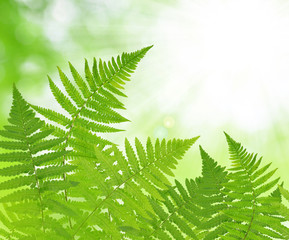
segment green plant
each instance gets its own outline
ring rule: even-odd
[[[268,171],[269,164],[261,168],[261,161],[255,154],[250,154],[238,143],[226,134],[232,164],[232,168],[227,170],[219,165],[200,147],[203,164],[202,176],[195,179],[187,179],[184,185],[176,180],[173,186],[170,180],[178,162],[198,138],[165,140],[166,139],[152,141],[149,137],[144,145],[136,138],[133,146],[126,138],[123,152],[113,143],[98,134],[121,131],[112,124],[128,121],[116,111],[124,108],[118,97],[124,97],[123,86],[151,46],[132,53],[125,53],[107,62],[94,60],[92,70],[85,60],[85,79],[69,64],[74,81],[72,81],[59,69],[60,78],[66,92],[61,91],[49,77],[50,88],[55,98],[66,113],[62,113],[30,104],[25,101],[14,85],[13,92],[13,103],[10,113],[9,123],[0,134],[4,138],[0,145],[6,151],[0,154],[0,161],[6,164],[0,171],[0,175],[6,178],[0,184],[2,209],[0,215],[1,222],[0,237],[4,239],[289,239],[289,230],[284,224],[289,218],[288,208],[282,203],[282,196],[289,201],[288,191],[278,185],[279,179],[270,180],[276,170]],[[36,113],[42,115],[46,120],[36,118]]]

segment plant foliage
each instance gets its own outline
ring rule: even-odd
[[[0,130],[1,165],[0,200],[1,204],[0,217],[0,239],[188,239],[227,239],[289,239],[288,221],[289,217],[288,203],[282,200],[289,201],[289,193],[274,175],[277,169],[270,170],[270,163],[263,166],[261,158],[247,152],[245,148],[225,133],[229,149],[231,165],[230,169],[221,166],[200,147],[202,163],[202,175],[194,179],[188,179],[183,183],[173,179],[175,167],[198,138],[169,140],[163,139],[152,140],[148,138],[145,144],[136,138],[134,144],[125,138],[123,150],[103,137],[105,133],[111,133],[121,131],[114,125],[128,120],[119,113],[118,109],[125,109],[119,98],[125,97],[123,85],[129,80],[137,65],[151,47],[147,47],[138,51],[123,54],[106,62],[94,59],[92,67],[85,61],[83,78],[69,62],[73,81],[58,67],[62,88],[49,78],[49,85],[55,99],[63,110],[61,112],[27,103],[14,85],[13,92],[13,101],[7,126]],[[42,115],[42,121],[36,114]]]
[[[26,101],[22,97],[16,87],[13,88],[13,105],[10,112],[9,125],[4,127],[0,134],[8,140],[0,141],[0,147],[9,150],[9,151],[0,155],[1,162],[9,163],[9,166],[0,169],[0,175],[9,179],[1,182],[0,187],[1,191],[7,190],[0,199],[0,202],[4,204],[5,210],[9,215],[9,221],[2,221],[3,225],[9,223],[10,227],[3,233],[21,239],[29,239],[33,238],[38,239],[48,232],[50,237],[59,238],[58,233],[63,232],[56,220],[51,217],[52,211],[61,215],[59,216],[73,215],[73,211],[69,209],[59,196],[58,193],[75,185],[76,183],[61,179],[62,175],[75,170],[76,167],[72,165],[62,165],[58,159],[68,153],[64,150],[52,150],[52,148],[60,144],[65,140],[62,138],[50,138],[52,131],[43,129],[44,122],[35,117],[35,113],[30,108]],[[1,215],[4,219],[6,215]]]

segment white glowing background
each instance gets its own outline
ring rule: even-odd
[[[102,39],[100,33],[107,28],[115,28],[110,32],[122,31],[118,41],[126,44],[128,51],[152,44],[156,45],[144,60],[135,77],[136,81],[127,88],[131,100],[127,102],[131,116],[147,117],[142,115],[144,109],[159,111],[165,116],[180,115],[179,122],[173,119],[174,126],[184,125],[189,126],[191,122],[196,130],[205,126],[209,129],[229,125],[250,132],[263,130],[277,123],[289,111],[289,4],[281,0],[178,0],[173,5],[163,5],[153,2],[149,2],[150,7],[159,9],[152,17],[127,0],[98,2],[93,0],[86,0],[83,5],[89,5],[90,13],[88,20],[84,22],[86,28],[103,42],[104,50],[104,56],[116,55],[115,49],[110,49],[107,39]],[[44,30],[47,36],[54,44],[69,60],[73,61],[72,57],[77,58],[76,64],[82,64],[79,54],[84,54],[82,47],[73,42],[69,35],[68,27],[78,24],[81,9],[68,0],[58,0],[51,3],[44,16],[43,20]],[[123,16],[122,22],[109,25],[110,19]],[[92,51],[85,57],[95,56],[96,52]],[[162,127],[168,128],[164,118]],[[136,97],[135,91],[139,92]]]
[[[266,128],[279,116],[280,109],[289,111],[289,9],[281,1],[247,0],[239,1],[235,0],[225,1],[218,0],[196,1],[189,1],[183,0],[180,4],[163,13],[154,29],[154,33],[158,40],[155,50],[164,56],[159,58],[161,62],[157,69],[161,69],[163,89],[156,94],[162,93],[158,100],[159,107],[167,106],[166,111],[173,108],[183,111],[184,123],[192,119],[192,115],[199,117],[193,121],[199,121],[203,124],[221,126],[227,123],[232,123],[243,130],[254,131]],[[185,100],[186,104],[184,108],[178,108]]]

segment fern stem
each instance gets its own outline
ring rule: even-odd
[[[106,196],[94,209],[82,222],[77,228],[74,233],[73,235],[73,239],[78,232],[84,225],[87,220],[96,212],[98,208],[102,205],[123,185],[124,185],[130,180],[134,177],[139,174],[145,169],[149,167],[150,165],[154,164],[160,160],[167,157],[169,155],[173,155],[174,152],[177,152],[175,151],[177,150],[173,151],[171,153],[164,156],[160,158],[156,159],[148,164],[144,167],[132,175],[123,182],[116,187],[115,187],[113,191]]]
[[[101,89],[102,89],[105,84],[109,83],[112,78],[119,72],[128,64],[140,55],[143,52],[139,52],[141,53],[135,56],[128,62],[119,68],[120,69],[116,72],[99,86],[83,103],[82,105],[75,115],[74,115],[69,128],[67,134],[64,144],[64,149],[63,147],[64,152],[66,150],[68,146],[68,142],[71,136],[72,130],[74,126],[74,124],[76,120],[79,116],[81,112],[89,100]],[[64,191],[65,200],[67,203],[68,199],[68,194],[66,188]],[[64,155],[63,158],[63,165],[67,164],[66,163],[66,155]],[[72,230],[72,225],[70,217],[69,218],[69,225]],[[66,178],[66,173],[64,173],[63,175],[63,179],[65,182]]]
[[[249,223],[248,228],[242,240],[245,240],[247,237],[249,233],[253,223],[255,215],[256,200],[256,196],[255,191],[253,186],[253,182],[251,177],[249,173],[246,165],[244,165],[242,161],[240,161],[241,165],[246,172],[246,174],[249,179],[251,187],[253,199],[252,214],[252,216]],[[243,159],[242,158],[239,154],[239,149],[235,147],[235,145],[232,145],[236,148],[235,149],[239,159]]]
[[[247,168],[245,168],[247,174],[250,180],[251,187],[252,191],[253,198],[254,198],[253,202],[252,211],[252,216],[249,224],[248,229],[243,239],[244,240],[246,239],[250,231],[252,224],[254,220],[255,212],[256,202],[256,198],[255,191],[253,185],[252,180],[248,172]]]
[[[110,222],[112,220],[111,217],[110,211],[108,209],[108,216]],[[110,239],[112,239],[112,235],[110,235]]]
[[[45,233],[44,221],[44,217],[43,206],[42,199],[40,191],[39,181],[37,175],[37,170],[33,162],[34,171],[35,173],[36,185],[38,189],[39,198],[41,210],[42,224],[43,232]]]
[[[37,176],[37,169],[34,163],[32,153],[30,144],[27,139],[27,135],[25,127],[24,129],[25,137],[25,141],[27,145],[31,161],[34,171],[35,180],[37,189],[38,189],[38,193],[40,205],[41,211],[42,226],[42,230],[45,234],[44,220],[44,218],[43,205],[42,198],[40,190],[39,180]],[[24,125],[23,118],[21,118],[21,120],[24,127]]]
[[[73,119],[72,120],[71,124],[67,133],[67,136],[65,140],[63,151],[65,151],[68,146],[68,141],[71,135],[71,132],[74,126],[74,123],[78,117],[79,117],[80,113],[83,109],[87,103],[93,96],[95,94],[110,80],[113,76],[111,77],[101,85],[99,86],[97,90],[96,90],[85,100],[83,104],[75,115]],[[67,203],[68,199],[68,194],[66,188],[64,191],[65,200]],[[63,158],[63,165],[67,164],[66,163],[66,159],[65,161],[66,155],[64,155]],[[70,217],[68,219],[70,228],[72,229],[72,225]],[[63,179],[65,182],[66,178],[66,173],[63,173]]]
[[[147,237],[149,238],[153,236],[157,231],[161,229],[162,225],[166,222],[179,210],[185,205],[185,201],[183,204],[176,209],[175,210],[174,212],[169,215],[168,216],[168,217],[161,222],[158,226],[158,227],[154,229],[154,231]]]

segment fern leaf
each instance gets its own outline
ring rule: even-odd
[[[78,177],[86,180],[81,182],[78,186],[70,191],[71,196],[75,198],[80,197],[78,194],[86,189],[88,191],[97,188],[96,194],[94,198],[88,197],[83,207],[87,205],[83,211],[90,212],[88,216],[84,217],[82,221],[75,225],[75,236],[82,236],[86,231],[87,227],[93,224],[94,216],[101,217],[101,212],[105,209],[109,209],[111,218],[115,220],[122,218],[122,222],[118,223],[124,226],[135,222],[138,228],[134,212],[135,210],[139,216],[143,216],[149,218],[147,211],[153,211],[145,193],[149,193],[154,198],[162,199],[162,197],[157,189],[160,181],[153,173],[160,172],[165,176],[163,169],[166,162],[173,162],[169,164],[170,168],[174,168],[178,161],[197,139],[196,138],[185,140],[177,140],[169,141],[162,146],[166,149],[161,153],[157,146],[159,143],[158,139],[153,147],[150,138],[147,142],[149,150],[152,154],[152,160],[138,139],[136,139],[137,151],[131,145],[128,140],[125,141],[126,157],[113,145],[112,151],[105,153],[94,146],[86,144],[86,151],[82,151],[82,157],[78,160],[77,164],[81,170],[78,173]],[[102,231],[109,233],[111,229],[103,227]],[[146,164],[140,164],[143,158],[147,158]],[[93,181],[89,180],[90,176],[94,176]],[[120,206],[117,199],[123,202]],[[157,164],[160,162],[164,163],[161,165]]]
[[[14,192],[0,198],[0,202],[2,203],[6,203],[21,202],[25,200],[33,200],[38,201],[36,200],[40,197],[39,196],[37,189],[24,189],[22,190],[17,190]]]
[[[234,200],[234,198],[226,203],[228,207],[224,212],[233,221],[224,223],[223,225],[228,231],[225,237],[248,239],[263,239],[268,237],[275,238],[283,238],[285,230],[285,228],[280,221],[275,215],[275,211],[268,211],[268,204],[264,204],[273,200],[271,196],[266,196],[266,192],[267,192],[278,184],[279,178],[269,181],[276,170],[268,172],[270,164],[260,168],[261,160],[257,161],[256,155],[250,154],[238,143],[232,139],[229,135],[225,134],[226,136],[229,148],[230,156],[233,166],[228,177],[230,179],[228,183],[223,185],[229,190],[227,195],[231,197],[234,196],[238,201]],[[240,193],[238,196],[230,194],[230,192]]]
[[[0,148],[11,150],[27,150],[28,148],[26,144],[22,142],[14,141],[0,141]]]
[[[54,96],[57,101],[62,107],[64,109],[70,114],[73,115],[77,113],[77,109],[69,99],[65,95],[55,84],[51,79],[52,78],[48,77],[49,81],[50,88]]]
[[[119,79],[126,78],[124,74],[127,71],[133,71],[136,65],[151,47],[149,47],[127,55],[113,67],[111,62],[107,63],[111,68],[108,68],[106,63],[101,61],[99,63],[99,68],[95,62],[93,69],[93,75],[90,70],[87,61],[85,61],[85,73],[86,77],[84,80],[70,62],[69,65],[76,86],[72,83],[64,73],[59,69],[59,75],[68,95],[67,96],[49,79],[51,89],[56,99],[63,109],[67,111],[71,116],[70,123],[67,124],[67,118],[62,115],[57,114],[51,110],[47,110],[33,106],[35,110],[50,120],[55,121],[56,123],[68,125],[67,129],[69,129],[68,136],[70,135],[74,124],[79,118],[79,116],[84,116],[91,120],[88,129],[94,131],[98,132],[100,129],[91,126],[93,122],[104,123],[112,123],[122,122],[127,120],[111,109],[114,108],[123,108],[123,106],[115,96],[115,94],[125,96],[119,90],[111,85]],[[99,110],[99,105],[108,110],[107,114],[102,114],[105,112]],[[85,127],[86,126],[82,119],[81,127]],[[100,84],[97,83],[98,80]]]
[[[88,87],[80,75],[71,63],[69,61],[69,64],[70,70],[75,81],[77,85],[81,91],[82,95],[86,98],[89,98],[91,94],[90,89],[89,91]]]
[[[20,176],[22,177],[17,177],[13,179],[0,183],[0,190],[10,189],[14,189],[20,187],[33,184],[36,184],[34,176]]]
[[[10,152],[8,153],[4,153],[0,154],[0,161],[3,162],[21,162],[23,163],[27,161],[30,157],[29,153],[25,152]]]
[[[70,172],[76,169],[76,166],[70,165],[65,165],[63,166],[49,166],[38,170],[38,179],[48,178],[49,177],[54,176],[58,176],[62,174],[64,173],[62,172]]]
[[[16,129],[16,131],[10,131],[0,130],[0,136],[11,139],[19,140],[23,140],[25,137],[22,131],[18,132],[17,130],[19,129]],[[7,127],[9,128],[9,126],[6,126]],[[5,129],[5,125],[4,127]]]
[[[116,64],[110,62],[106,63],[100,60],[98,65],[94,62],[92,73],[86,60],[85,63],[85,79],[81,76],[69,61],[69,67],[73,78],[73,82],[58,68],[60,78],[66,92],[60,90],[60,88],[48,77],[50,88],[56,100],[62,108],[69,114],[68,118],[64,114],[56,113],[55,111],[31,105],[35,110],[53,123],[45,125],[50,129],[54,130],[53,134],[58,137],[66,140],[61,147],[64,151],[71,147],[81,153],[85,146],[91,139],[95,140],[94,144],[108,144],[110,141],[104,141],[96,134],[103,133],[119,132],[121,130],[105,124],[126,122],[128,120],[112,109],[123,109],[123,104],[118,100],[118,96],[126,96],[122,91],[122,86],[128,78],[130,73],[134,71],[138,63],[144,56],[151,47],[147,47],[130,54],[123,54],[121,60],[119,57]],[[66,164],[70,156],[64,154],[62,163]],[[41,149],[48,144],[39,143],[38,149]],[[66,201],[68,198],[68,194],[65,189],[64,195]],[[64,172],[63,179],[68,178]],[[80,129],[85,130],[80,133]],[[81,135],[81,139],[76,139]],[[74,154],[74,157],[78,156]]]
[[[82,105],[84,101],[82,97],[79,93],[75,86],[71,83],[67,76],[63,73],[61,69],[58,66],[58,70],[60,78],[62,83],[65,88],[66,91],[71,99],[75,102],[78,107],[82,106]]]
[[[3,176],[16,176],[22,174],[20,173],[25,173],[32,172],[34,170],[32,165],[30,164],[18,164],[13,166],[7,167],[3,167],[5,168],[0,169],[0,175]],[[20,161],[15,160],[18,162]]]
[[[30,106],[37,111],[39,113],[47,118],[49,120],[58,123],[63,126],[67,126],[70,122],[71,120],[66,117],[63,115],[52,110],[40,107],[33,105]]]
[[[10,178],[0,183],[0,191],[5,190],[10,190],[8,194],[1,194],[0,202],[11,205],[6,211],[9,216],[18,216],[9,220],[14,227],[10,231],[17,231],[23,234],[19,239],[24,236],[30,237],[32,231],[45,233],[46,229],[53,232],[50,226],[46,225],[45,220],[49,218],[48,213],[52,214],[51,210],[43,204],[43,199],[47,197],[48,199],[62,190],[72,186],[69,182],[63,181],[57,181],[57,184],[63,186],[58,188],[49,186],[54,182],[49,179],[52,177],[56,178],[75,169],[75,166],[69,165],[65,166],[59,165],[50,166],[45,164],[58,162],[58,158],[69,152],[65,151],[53,151],[53,147],[60,145],[64,140],[63,138],[51,138],[52,130],[43,130],[44,122],[37,118],[27,102],[23,98],[14,85],[13,94],[13,104],[10,113],[10,117],[9,121],[11,125],[2,130],[3,136],[7,136],[8,139],[16,139],[19,141],[1,141],[0,146],[13,150],[19,150],[16,152],[11,152],[0,154],[0,161],[10,163],[12,165],[0,169],[0,176],[5,176]],[[33,231],[24,223],[28,217],[31,221],[35,223]],[[30,211],[24,211],[27,205],[29,201]],[[14,134],[15,128],[21,136]],[[28,227],[30,232],[27,232]]]
[[[55,130],[56,136],[66,138],[64,149],[66,149],[72,141],[70,141],[74,136],[74,128],[82,128],[86,130],[84,133],[89,139],[94,133],[105,132],[116,132],[121,130],[102,124],[105,123],[120,123],[128,120],[111,109],[116,108],[123,108],[123,104],[113,95],[121,93],[113,86],[111,84],[124,76],[124,72],[134,70],[137,64],[151,47],[148,47],[130,54],[123,55],[124,57],[119,61],[117,65],[109,69],[104,70],[102,60],[99,64],[99,69],[95,63],[93,69],[93,76],[86,60],[85,69],[86,79],[83,79],[70,62],[69,65],[76,87],[59,68],[59,75],[68,95],[60,90],[53,81],[49,77],[49,82],[51,90],[56,100],[65,111],[69,113],[70,117],[68,118],[61,114],[57,113],[52,110],[46,109],[32,105],[33,108],[49,120],[66,127],[67,131],[64,131],[58,127],[52,125],[48,126]]]
[[[224,228],[220,224],[228,219],[221,211],[227,207],[223,202],[226,196],[221,191],[225,188],[221,185],[226,182],[227,172],[221,167],[200,147],[201,154],[203,162],[203,166],[202,170],[203,176],[194,180],[186,180],[186,188],[180,182],[175,181],[175,187],[170,187],[166,190],[161,192],[162,200],[151,199],[150,202],[154,210],[154,215],[151,219],[145,220],[143,228],[129,232],[133,236],[141,236],[146,239],[170,239],[213,239],[217,238],[219,233],[224,232]],[[158,143],[159,147],[164,145]],[[163,148],[162,152],[167,152]],[[150,143],[148,147],[150,150]]]

